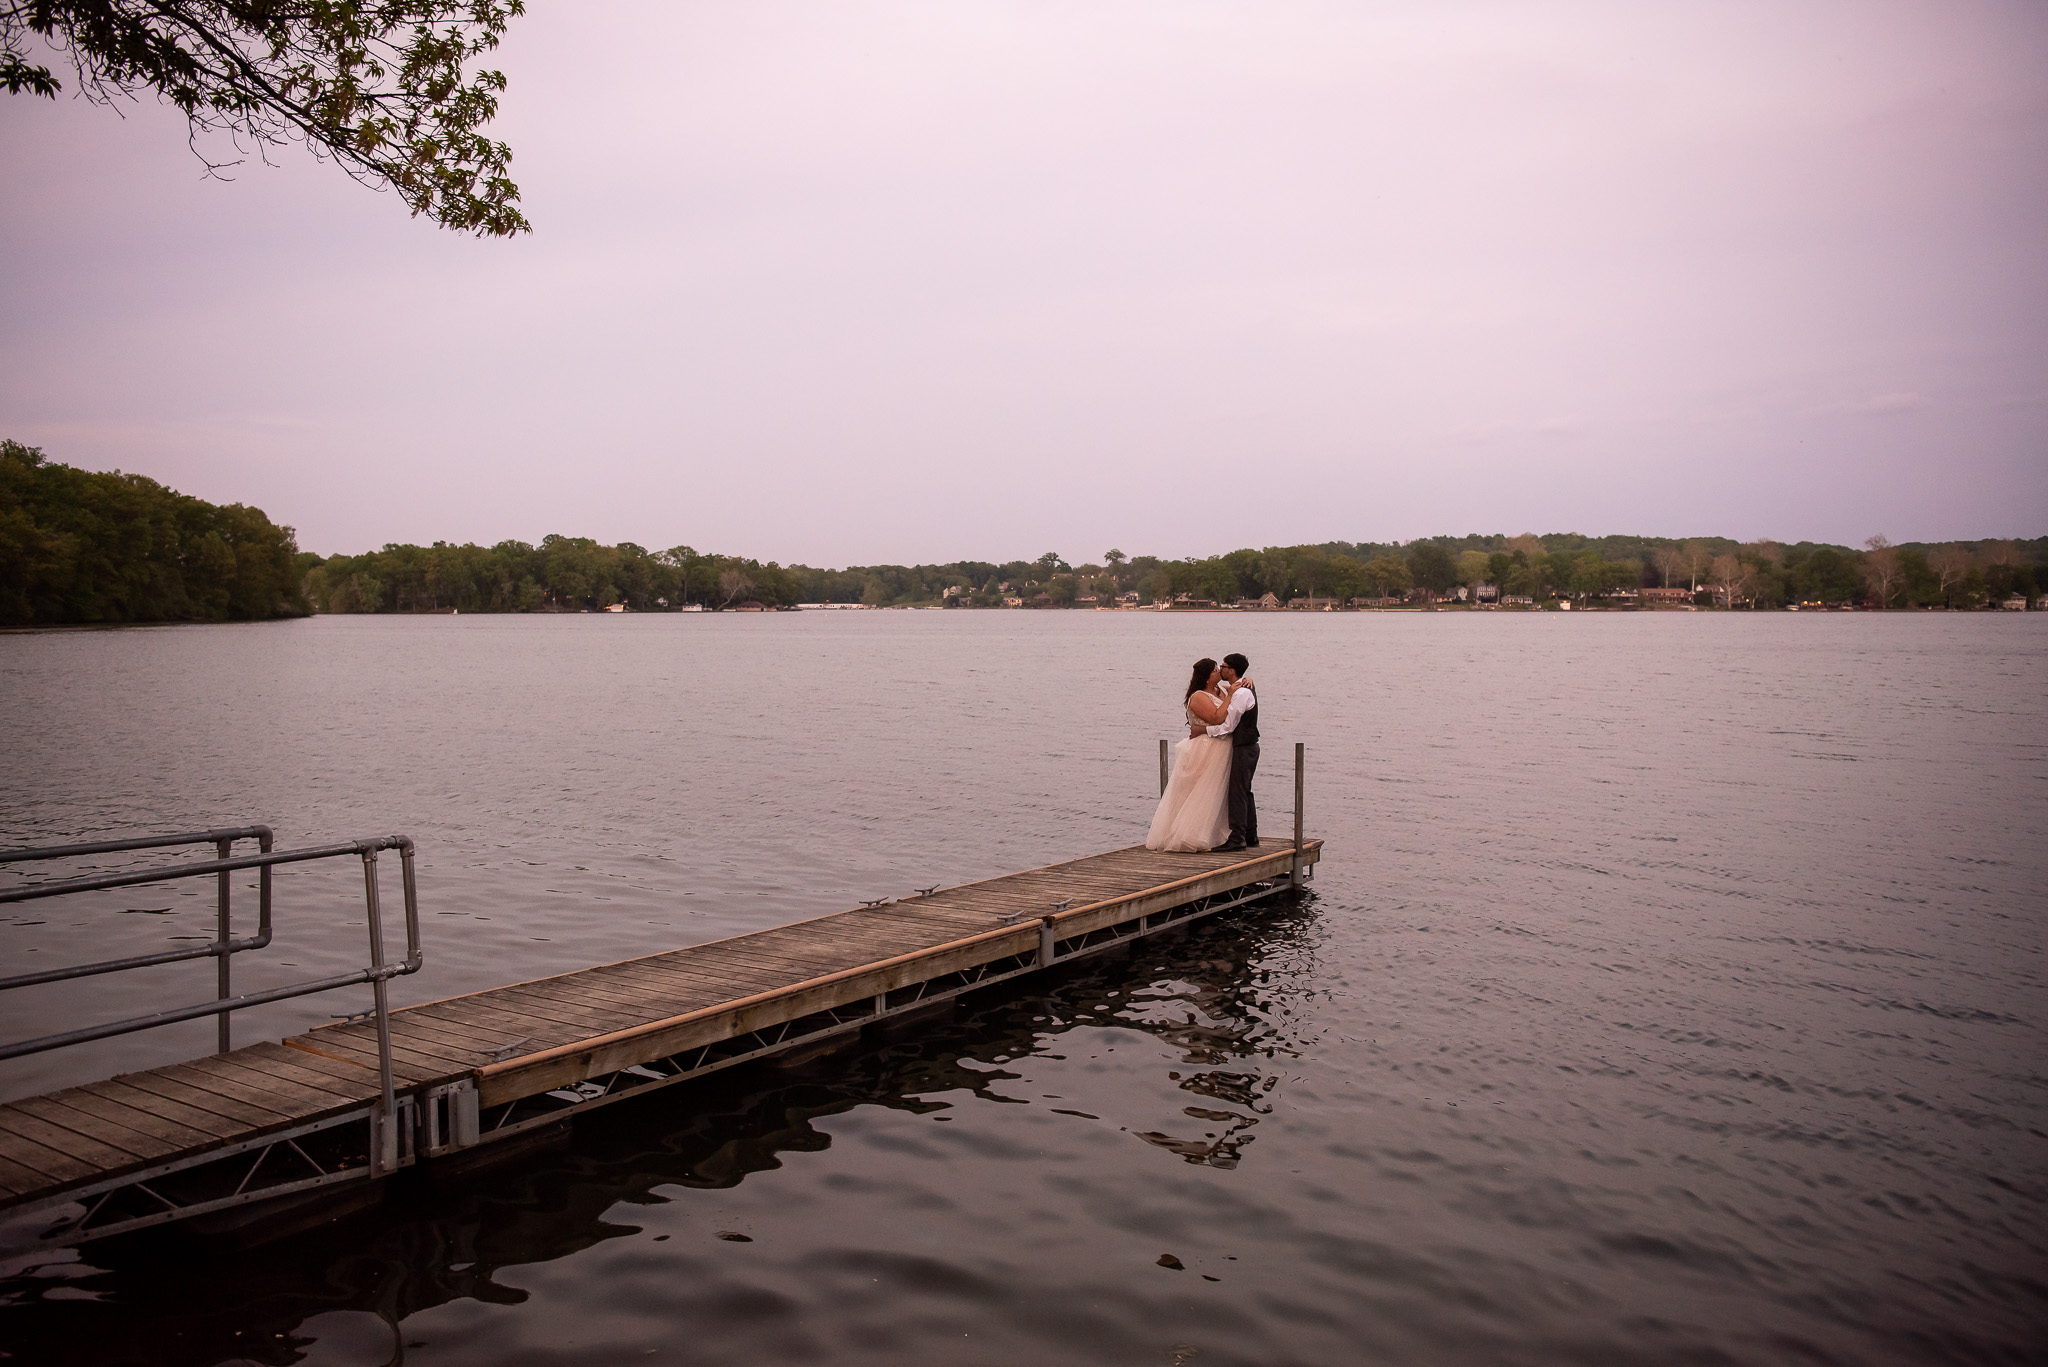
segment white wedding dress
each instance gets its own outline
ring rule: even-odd
[[[1174,747],[1174,758],[1167,787],[1160,800],[1145,844],[1148,849],[1167,851],[1207,851],[1225,842],[1230,834],[1227,803],[1232,744],[1230,739],[1205,736],[1181,739]],[[1201,721],[1191,711],[1187,715],[1191,724]]]

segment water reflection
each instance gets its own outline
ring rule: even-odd
[[[0,1284],[0,1334],[16,1363],[186,1364],[404,1361],[408,1319],[457,1301],[516,1306],[531,1295],[506,1274],[644,1233],[633,1212],[670,1203],[674,1188],[729,1189],[784,1164],[785,1156],[828,1150],[834,1138],[819,1122],[869,1106],[938,1118],[974,1105],[1031,1106],[1128,1134],[1160,1155],[1228,1170],[1250,1159],[1256,1129],[1303,1044],[1292,1024],[1313,984],[1313,897],[1181,928],[1044,977],[963,998],[954,1008],[794,1067],[750,1066],[585,1117],[567,1145],[460,1184],[395,1186],[390,1200],[328,1228],[246,1251],[212,1244],[193,1257],[189,1235],[160,1233],[17,1269]],[[1129,1033],[1164,1045],[1145,1059],[1127,1044],[1102,1071],[1108,1086],[1085,1101],[1029,1093],[1033,1064],[1111,1057]],[[734,1300],[731,1315],[755,1318],[763,1307]],[[953,1158],[947,1183],[977,1180]],[[1179,1100],[1179,1114],[1160,1119],[1160,1098]]]

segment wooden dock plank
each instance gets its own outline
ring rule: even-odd
[[[127,1116],[112,1118],[70,1105],[61,1093],[25,1099],[12,1104],[20,1111],[53,1126],[127,1155],[132,1160],[146,1160],[176,1153],[184,1146],[143,1132],[128,1122],[138,1118]],[[205,1137],[194,1135],[202,1143]]]
[[[580,996],[575,985],[555,979],[547,979],[532,983],[514,984],[480,993],[459,1003],[442,1004],[450,1011],[480,1006],[492,1008],[504,1015],[547,1020],[568,1028],[589,1028],[624,1012],[624,1007],[606,1008]]]
[[[210,1139],[226,1139],[247,1132],[248,1126],[215,1113],[129,1086],[116,1078],[77,1089],[129,1110],[156,1116],[163,1120],[201,1133]]]
[[[474,1064],[474,1051],[462,1046],[446,1044],[425,1032],[414,1033],[404,1028],[395,1017],[390,1025],[395,1073],[400,1059],[407,1065],[406,1071],[421,1081],[450,1072],[465,1071]],[[366,1021],[331,1028],[322,1038],[327,1042],[344,1041],[358,1052],[365,1051],[374,1058],[379,1048],[376,1027]]]
[[[452,1009],[440,1003],[408,1008],[407,1013],[418,1013],[437,1022],[455,1022],[474,1029],[479,1035],[488,1034],[495,1036],[495,1041],[489,1045],[489,1052],[496,1052],[520,1040],[544,1037],[569,1030],[563,1026],[543,1027],[530,1017],[507,1011],[491,1003],[472,1001]]]
[[[307,1085],[280,1074],[242,1069],[213,1058],[202,1058],[178,1066],[180,1075],[195,1085],[208,1085],[224,1094],[268,1107],[289,1121],[312,1118],[360,1104],[364,1098],[347,1096]]]
[[[297,1061],[300,1054],[276,1044],[192,1060],[185,1066],[219,1076],[232,1076],[270,1089],[282,1097],[304,1093],[310,1103],[323,1106],[328,1100],[356,1103],[377,1092],[376,1076],[366,1070],[360,1080],[344,1080]]]
[[[40,1187],[72,1185],[97,1175],[98,1168],[73,1156],[65,1149],[55,1149],[5,1128],[0,1128],[0,1158],[40,1175]]]
[[[49,1099],[97,1118],[141,1133],[174,1152],[207,1147],[219,1137],[214,1134],[159,1116],[153,1111],[114,1101],[89,1089],[78,1088],[57,1094]]]
[[[643,998],[651,996],[682,1000],[728,991],[744,994],[751,986],[747,980],[712,972],[702,966],[685,963],[650,963],[643,965],[610,966],[602,970],[604,981],[641,994]]]
[[[516,986],[493,990],[489,995],[490,1003],[505,1010],[556,1023],[568,1027],[601,1032],[616,1027],[617,1020],[630,1018],[634,1013],[621,1008],[606,1009],[576,1001],[573,987],[551,986],[541,987]]]
[[[280,1128],[292,1118],[289,1111],[254,1097],[233,1095],[222,1089],[226,1085],[203,1075],[184,1076],[169,1067],[148,1072],[122,1075],[113,1081],[200,1109],[205,1109],[237,1123],[248,1133],[257,1133],[270,1128]]]
[[[534,990],[534,994],[547,997],[551,1000],[574,1003],[594,1010],[635,1014],[645,1010],[650,991],[674,989],[674,982],[663,983],[658,990],[611,970],[595,970],[574,984]]]
[[[442,1053],[472,1062],[480,1056],[490,1054],[501,1041],[485,1038],[473,1031],[467,1031],[422,1015],[415,1014],[403,1016],[394,1015],[391,1022],[393,1037],[416,1047],[430,1042]]]
[[[464,1014],[464,1019],[475,1022],[480,1027],[492,1027],[497,1040],[485,1053],[490,1057],[502,1057],[508,1048],[515,1046],[522,1052],[554,1046],[585,1035],[583,1029],[540,1020],[530,1015],[519,1015],[492,1005],[474,1004]],[[435,1007],[430,1009],[439,1014],[444,1008]]]
[[[135,1156],[100,1140],[63,1128],[23,1109],[20,1102],[0,1108],[0,1129],[15,1137],[50,1150],[95,1174],[123,1169],[134,1165]]]
[[[312,1075],[331,1080],[320,1083],[327,1090],[360,1099],[381,1094],[380,1078],[374,1064],[366,1065],[293,1049],[277,1043],[262,1043],[238,1052],[234,1057],[251,1066],[275,1063],[285,1066],[296,1076]]]
[[[657,969],[645,969],[631,975],[615,974],[603,984],[545,982],[509,989],[504,1000],[507,1005],[548,1012],[553,1017],[572,1022],[646,1018],[657,1000],[690,996],[694,987],[686,977]],[[713,995],[719,995],[728,985],[709,983]]]
[[[424,1011],[407,1010],[393,1013],[392,1020],[394,1031],[402,1027],[409,1034],[415,1031],[425,1033],[448,1044],[457,1045],[477,1053],[491,1053],[507,1042],[500,1032],[449,1021]]]
[[[50,1179],[40,1173],[24,1167],[0,1154],[0,1200],[25,1197],[49,1186]]]
[[[362,1064],[375,1085],[378,1074],[378,1048],[372,1031],[366,1041],[359,1033],[348,1033],[349,1027],[334,1026],[293,1038],[295,1044],[309,1044],[328,1055],[339,1056],[329,1061],[352,1061]],[[406,1087],[441,1081],[466,1070],[472,1064],[421,1053],[394,1038],[392,1052],[394,1083]],[[308,1054],[310,1050],[294,1047],[292,1054]],[[342,1085],[337,1077],[334,1084]]]

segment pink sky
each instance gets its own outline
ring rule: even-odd
[[[1900,540],[2043,534],[2048,517],[2048,7],[2038,3],[1289,3],[536,3],[498,55],[511,81],[500,119],[534,235],[485,243],[441,231],[293,149],[225,184],[203,179],[173,112],[0,95],[6,319],[0,338],[0,430],[78,466],[138,470],[195,495],[258,504],[323,554],[406,540],[537,540],[549,531],[822,564],[1126,552],[1200,555],[1247,545],[1522,530]]]

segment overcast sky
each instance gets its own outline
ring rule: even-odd
[[[531,3],[498,55],[511,82],[498,119],[535,233],[512,243],[451,235],[294,149],[226,184],[202,179],[178,116],[151,103],[117,114],[71,99],[0,95],[1,431],[77,466],[132,469],[209,500],[255,503],[323,554],[412,541],[590,536],[819,564],[1128,553],[1208,554],[1241,546],[1522,530],[1894,541],[2048,533],[2048,5],[2035,0],[1324,4],[1283,1]]]

